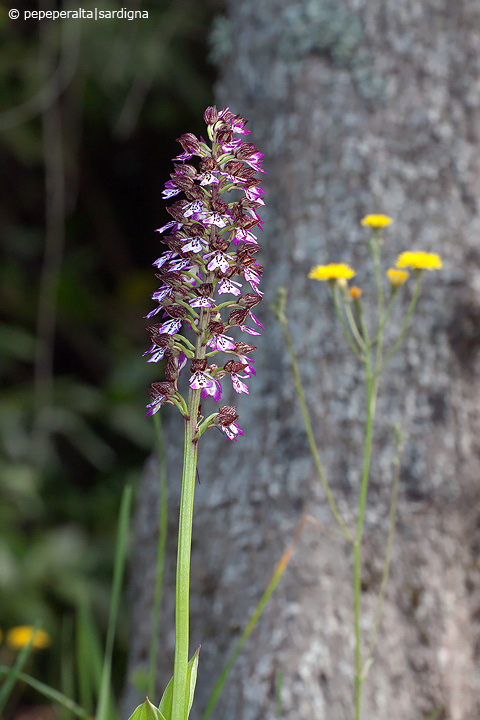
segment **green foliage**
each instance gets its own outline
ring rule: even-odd
[[[188,696],[185,700],[185,712],[184,719],[188,720],[189,715],[192,707],[197,676],[198,664],[200,648],[198,648],[194,655],[188,663],[187,670],[187,678]],[[159,709],[165,720],[170,720],[172,715],[173,691],[173,677],[172,677],[165,690],[159,705]]]
[[[135,710],[133,714],[130,716],[129,720],[166,720],[160,710],[153,706],[147,697],[145,702]]]

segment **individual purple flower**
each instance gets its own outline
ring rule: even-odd
[[[179,319],[170,319],[163,323],[160,328],[160,332],[171,335],[178,333],[182,325],[182,321]]]
[[[216,321],[212,321],[209,326],[209,330],[210,338],[207,342],[207,346],[215,350],[222,352],[235,351],[237,346],[233,337],[224,334],[224,328],[223,323]]]
[[[143,356],[150,354],[150,358],[147,359],[147,363],[154,363],[158,362],[163,359],[167,349],[158,347],[153,343],[149,350],[146,351]]]
[[[221,395],[222,389],[220,382],[215,379],[212,375],[205,371],[195,371],[189,381],[190,387],[193,389],[201,389],[201,396],[204,398],[211,396],[215,402],[219,401]]]
[[[236,296],[241,295],[241,283],[224,278],[220,282],[218,286],[218,293],[221,294],[226,293],[230,293]]]
[[[228,439],[236,441],[240,435],[244,435],[243,431],[239,427],[236,422],[238,415],[234,406],[221,406],[219,410],[216,423],[225,434],[227,435]]]
[[[265,192],[260,188],[255,186],[245,189],[245,196],[248,200],[264,205],[264,201],[261,199],[260,194]]]
[[[209,226],[214,225],[218,228],[223,228],[227,226],[229,218],[225,215],[221,215],[220,213],[216,212],[201,212],[201,220],[204,226]]]
[[[219,251],[215,251],[217,252],[207,253],[204,257],[210,261],[207,266],[207,270],[212,271],[218,268],[222,270],[224,274],[229,269],[230,265],[229,256]]]
[[[165,225],[160,228],[157,229],[156,232],[163,233],[165,230],[170,229],[174,229],[175,232],[179,228],[179,224],[175,221],[170,221]]]
[[[196,214],[202,213],[204,210],[204,205],[200,200],[196,200],[191,202],[184,206],[184,210],[183,213],[185,218],[190,218]]]
[[[162,192],[162,198],[167,199],[176,195],[180,193],[182,189],[175,187],[171,180],[170,180],[165,183],[165,188]]]
[[[200,181],[200,185],[202,186],[206,186],[210,185],[214,183],[218,183],[219,181],[218,177],[211,172],[208,171],[198,176],[198,180]]]
[[[234,422],[227,426],[221,425],[220,427],[221,431],[225,433],[228,439],[236,441],[240,435],[244,435],[244,433],[241,429],[236,422]]]
[[[247,363],[242,363],[238,361],[230,360],[225,364],[223,369],[226,373],[230,374],[234,390],[239,394],[244,393],[249,394],[248,386],[241,381],[250,375],[241,375],[240,372],[242,372],[249,367]]]
[[[148,391],[152,400],[147,406],[147,411],[146,416],[150,416],[158,412],[165,403],[171,403],[174,395],[175,395],[175,389],[172,383],[165,381],[166,382],[152,383],[152,384]]]

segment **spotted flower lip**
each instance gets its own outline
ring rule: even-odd
[[[399,254],[396,265],[397,268],[404,268],[408,267],[417,270],[437,270],[442,268],[442,261],[439,255],[422,251],[409,251]]]
[[[249,394],[247,382],[255,375],[253,359],[248,356],[256,348],[239,339],[238,334],[259,335],[264,326],[251,310],[262,300],[263,294],[259,287],[264,268],[254,259],[259,248],[257,233],[263,224],[258,211],[265,203],[258,173],[264,173],[262,166],[264,155],[255,145],[244,140],[250,134],[245,119],[226,108],[219,110],[213,106],[206,109],[204,115],[209,143],[192,133],[185,133],[177,139],[183,150],[174,159],[174,171],[166,182],[162,193],[165,199],[175,199],[167,209],[172,219],[157,229],[166,248],[153,264],[161,284],[151,297],[158,305],[145,316],[161,319],[149,327],[151,345],[144,354],[149,363],[165,362],[166,383],[153,383],[150,389],[151,402],[147,406],[147,415],[155,414],[165,403],[176,404],[187,418],[187,404],[179,393],[177,382],[183,366],[191,360],[189,384],[190,392],[200,392],[201,397],[220,401],[223,377],[230,376],[235,392]],[[236,440],[244,433],[236,423],[238,417],[234,408],[212,417],[211,425],[220,427],[229,439]],[[217,353],[228,354],[236,359],[217,364],[211,361]],[[190,341],[185,331],[193,332],[195,342]],[[236,190],[235,200],[230,199],[231,190]]]

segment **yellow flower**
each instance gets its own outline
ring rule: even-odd
[[[386,274],[390,283],[394,287],[399,287],[405,283],[409,277],[408,271],[399,270],[391,268],[386,271]]]
[[[418,270],[434,270],[442,268],[442,259],[436,254],[420,251],[418,252],[404,252],[398,256],[396,267],[399,268],[409,267]]]
[[[17,626],[10,629],[6,634],[6,643],[13,649],[19,650],[26,646],[31,641],[34,630],[33,626]],[[40,629],[37,629],[31,646],[35,649],[43,649],[49,646],[51,641],[50,637],[47,633]]]
[[[393,221],[390,217],[380,214],[371,214],[364,217],[361,221],[361,225],[367,227],[374,229],[382,229],[392,223]]]
[[[338,264],[319,265],[312,268],[307,276],[311,279],[314,279],[322,281],[330,280],[349,279],[355,275],[355,271],[347,265],[342,263]]]
[[[352,300],[356,301],[360,300],[360,299],[362,295],[362,289],[356,286],[353,286],[349,291],[349,295]]]

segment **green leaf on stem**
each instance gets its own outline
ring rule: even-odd
[[[130,717],[129,720],[166,720],[160,710],[155,707],[149,700],[147,697],[142,705],[138,706],[134,712]]]
[[[187,709],[186,718],[188,718],[190,713],[193,702],[194,694],[196,684],[198,665],[200,647],[198,647],[193,657],[190,661],[188,665],[188,674],[189,696],[187,700]]]
[[[196,682],[200,647],[199,647],[192,658],[189,662],[187,668],[187,685],[189,689],[188,694],[188,698],[186,698],[185,715],[185,720],[187,720],[192,706]],[[166,720],[170,720],[172,713],[173,687],[173,676],[165,690],[159,705],[159,709]]]

